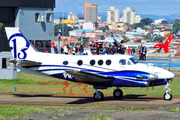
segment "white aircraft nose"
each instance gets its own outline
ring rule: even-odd
[[[167,71],[164,73],[164,77],[167,79],[173,79],[175,76],[175,74],[169,71]]]

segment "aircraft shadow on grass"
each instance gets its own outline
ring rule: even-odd
[[[81,96],[61,95],[62,96],[56,95],[47,95],[39,94],[35,95],[31,94],[33,95],[27,94],[14,94],[12,95],[19,97],[24,98],[28,97],[31,98],[35,97],[33,98],[39,97],[46,98],[44,97],[51,98],[79,98],[79,99],[72,102],[66,103],[69,104],[83,104],[96,102],[98,101],[96,101],[90,96]],[[121,98],[114,99],[114,97],[112,96],[106,96],[104,100],[102,101],[148,101],[146,102],[150,101],[159,100],[163,100],[163,98],[159,97],[148,97],[150,96],[144,97],[147,95],[126,95]]]

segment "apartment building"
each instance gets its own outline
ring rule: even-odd
[[[140,15],[136,15],[135,19],[135,23],[140,23],[140,22],[142,19]]]
[[[72,13],[71,11],[70,14],[68,16],[68,20],[72,20],[77,21],[78,19],[77,15]]]
[[[119,22],[120,21],[119,18],[120,18],[119,15],[120,12],[119,9],[115,9],[115,7],[113,6],[111,6],[110,9],[107,10],[107,22]]]
[[[89,21],[93,22],[97,22],[97,3],[85,2],[84,5],[84,19],[89,22]]]
[[[125,23],[134,24],[135,22],[135,12],[133,9],[132,11],[130,7],[127,7],[126,10],[123,11],[123,22]]]

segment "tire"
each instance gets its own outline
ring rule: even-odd
[[[98,101],[102,101],[104,98],[104,96],[102,92],[98,91],[98,94],[101,96],[98,97],[95,91],[94,95],[94,100]]]
[[[171,100],[173,96],[172,95],[169,91],[167,94],[165,92],[164,96],[164,100]]]
[[[122,98],[123,94],[123,91],[120,89],[116,89],[115,91],[114,89],[113,96],[116,98]]]

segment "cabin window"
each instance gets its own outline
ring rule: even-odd
[[[93,65],[91,66],[95,65],[95,60],[91,60],[90,63],[90,65]]]
[[[111,65],[111,60],[107,60],[106,63],[106,65]]]
[[[80,66],[84,63],[82,62],[84,61],[80,60],[76,63]]]
[[[129,59],[132,63],[137,64],[138,62],[138,60],[136,58],[132,57],[133,58],[129,58]]]
[[[64,61],[63,64],[64,65],[68,65],[68,61]]]
[[[132,65],[132,64],[128,59],[128,65]]]
[[[126,65],[126,59],[121,59],[119,62],[120,65]]]
[[[103,65],[103,60],[99,60],[98,63],[98,65]]]

